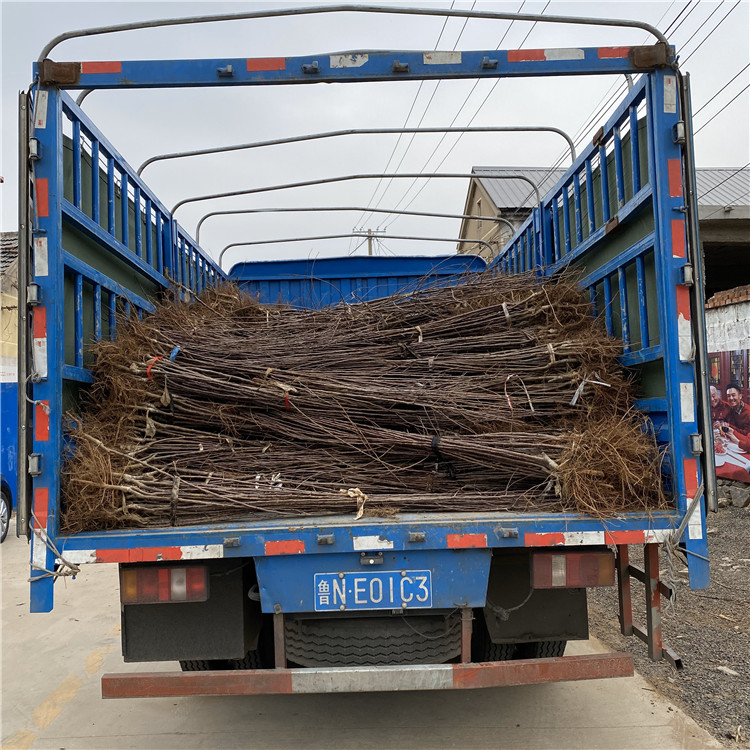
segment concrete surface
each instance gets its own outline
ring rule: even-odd
[[[2,750],[37,748],[64,750],[235,748],[269,749],[392,748],[420,750],[430,748],[481,748],[611,750],[663,748],[697,750],[722,746],[639,677],[497,689],[386,694],[309,695],[118,700],[103,701],[100,696],[100,678],[103,672],[142,671],[142,665],[125,665],[121,659],[117,571],[116,565],[86,565],[76,581],[57,581],[55,610],[49,614],[28,613],[28,545],[16,537],[14,524],[0,551],[2,571]],[[577,644],[576,653],[604,650],[598,642]],[[154,669],[175,669],[174,662],[150,665]]]

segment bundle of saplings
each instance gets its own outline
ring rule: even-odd
[[[190,301],[165,300],[143,320],[120,321],[117,339],[95,345],[94,383],[78,414],[68,415],[73,449],[64,470],[62,526],[66,532],[129,527],[162,527],[230,521],[339,514],[382,516],[400,512],[575,511],[606,517],[625,511],[664,507],[659,450],[632,406],[632,384],[616,359],[622,348],[595,319],[574,278],[560,276],[542,281],[533,274],[508,276],[488,273],[468,275],[457,287],[423,289],[372,301],[313,311],[263,305],[231,283],[207,290]]]

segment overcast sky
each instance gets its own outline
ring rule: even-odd
[[[626,88],[623,76],[424,82],[112,91],[95,91],[82,106],[133,167],[157,153],[352,128],[436,127],[454,125],[555,125],[586,143],[606,117],[606,112],[591,118],[618,88]],[[57,61],[293,56],[351,50],[480,50],[652,43],[643,30],[498,21],[355,14],[323,15],[135,31],[64,42],[51,55]],[[430,136],[353,136],[167,162],[148,167],[143,176],[167,207],[188,196],[349,174],[386,171],[419,172],[469,172],[473,166],[546,166],[566,163],[564,141],[554,134],[481,134]],[[516,12],[627,18],[643,20],[666,32],[691,76],[696,131],[696,152],[698,166],[743,166],[750,161],[749,0],[648,2],[462,1],[434,2],[405,2],[398,5]],[[32,65],[45,43],[61,32],[79,28],[150,19],[279,7],[282,3],[2,2],[2,230],[16,230],[17,91],[29,85]],[[210,210],[286,206],[373,206],[456,213],[463,211],[468,180],[398,180],[387,185],[372,181],[347,182],[195,204],[177,210],[177,220],[193,235],[198,219]],[[225,244],[239,241],[349,232],[354,228],[385,229],[392,234],[457,237],[458,220],[331,212],[315,214],[265,214],[212,218],[205,225],[201,245],[216,257]],[[228,260],[340,255],[353,251],[359,241],[344,239],[236,249]],[[378,252],[426,254],[453,252],[452,244],[383,240]],[[323,4],[302,0],[288,7]]]

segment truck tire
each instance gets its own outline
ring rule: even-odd
[[[568,641],[543,641],[529,644],[530,658],[558,657],[563,656]]]
[[[510,660],[515,657],[517,649],[517,644],[513,643],[493,643],[488,639],[484,650],[483,661],[501,661]]]
[[[180,660],[180,666],[183,671],[196,671],[219,670],[228,668],[228,660]]]
[[[343,620],[329,619],[288,620],[285,629],[286,652],[289,662],[305,667],[370,666],[394,664],[443,664],[458,656],[461,649],[461,627],[460,615],[440,616],[370,617]]]
[[[257,669],[261,669],[263,665],[261,659],[259,650],[250,651],[241,659],[235,659],[229,660],[229,667],[232,669],[242,670]]]

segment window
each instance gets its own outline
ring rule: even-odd
[[[476,205],[477,216],[479,217],[477,221],[477,229],[482,229],[482,203],[481,199],[478,199]]]

